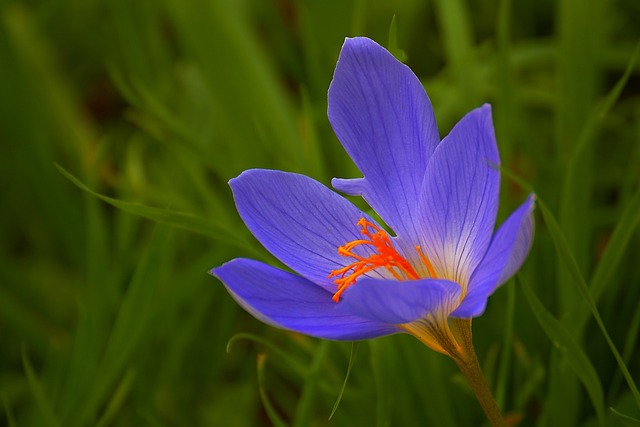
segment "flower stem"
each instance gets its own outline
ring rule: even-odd
[[[452,319],[451,324],[458,346],[458,351],[450,352],[450,354],[466,378],[474,393],[487,418],[493,427],[505,427],[506,425],[481,369],[480,365],[473,346],[471,327],[471,319]]]

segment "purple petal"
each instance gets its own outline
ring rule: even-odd
[[[243,172],[240,176],[230,181],[238,211],[247,226],[266,249],[297,273],[328,290],[335,291],[337,286],[328,277],[331,271],[350,264],[354,260],[338,255],[338,247],[348,242],[363,238],[356,223],[363,217],[373,222],[369,217],[344,198],[311,178],[301,175],[279,171],[254,169]],[[362,256],[371,255],[372,249],[364,246],[359,248]],[[379,271],[371,274],[380,275]]]
[[[434,279],[425,279],[400,282],[396,280],[383,280],[366,278],[359,281],[344,292],[343,297],[339,304],[341,310],[359,317],[390,324],[404,324],[426,316],[439,310],[448,310],[456,305],[460,297],[461,290],[460,285],[446,280]]]
[[[337,310],[338,304],[333,301],[331,293],[303,278],[256,261],[247,259],[236,259],[210,271],[215,276],[221,280],[231,295],[242,307],[259,320],[273,326],[298,332],[315,337],[338,340],[352,340],[367,339],[398,332],[396,327],[365,319]]]
[[[331,182],[336,189],[354,195],[362,195],[369,204],[400,237],[417,242],[417,207],[421,186],[428,161],[439,141],[436,123],[430,102],[420,82],[409,68],[395,59],[389,52],[368,38],[345,39],[328,94],[328,116],[335,132],[347,152],[364,175],[364,179],[349,180],[337,179]]]
[[[438,146],[429,163],[420,205],[423,234],[422,249],[433,265],[439,278],[451,280],[466,286],[472,273],[485,255],[493,232],[498,205],[499,185],[499,157],[491,117],[491,109],[489,104],[470,112],[458,122],[451,132]]]
[[[451,316],[464,318],[477,317],[483,313],[489,296],[502,284],[512,277],[521,266],[529,253],[533,237],[534,225],[533,212],[535,197],[531,194],[506,220],[494,235],[486,255],[477,269],[472,276],[468,288],[467,294],[459,307],[454,312]]]

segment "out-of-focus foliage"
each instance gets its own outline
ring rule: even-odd
[[[491,298],[486,314],[474,322],[475,345],[498,402],[515,426],[633,425],[640,411],[624,369],[640,379],[640,264],[640,61],[631,62],[640,36],[640,4],[635,0],[484,1],[446,0],[363,1],[264,0],[5,0],[0,3],[0,328],[0,426],[90,426],[408,425],[457,426],[480,425],[484,417],[452,362],[405,335],[358,344],[342,399],[331,421],[327,421],[342,387],[352,353],[351,343],[324,342],[266,327],[239,308],[207,270],[235,256],[246,256],[276,262],[248,233],[237,216],[226,181],[247,168],[262,167],[301,172],[328,183],[332,176],[358,176],[333,134],[326,118],[326,93],[344,36],[366,35],[388,46],[392,19],[395,14],[394,49],[421,78],[431,98],[443,136],[465,112],[485,102],[491,102],[504,167],[530,184],[549,209],[550,222],[538,215],[536,241],[518,282],[508,283]],[[522,200],[526,191],[507,177],[503,178],[501,218]],[[108,197],[101,199],[75,185],[69,174],[93,191]]]

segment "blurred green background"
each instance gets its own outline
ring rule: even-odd
[[[514,426],[640,425],[640,399],[632,379],[640,380],[640,266],[640,62],[636,48],[640,35],[640,3],[636,0],[483,1],[463,0],[346,1],[340,0],[0,0],[0,234],[0,426],[240,426],[269,425],[314,426],[477,426],[485,422],[480,409],[453,363],[408,336],[394,336],[357,344],[325,342],[264,326],[240,309],[207,270],[238,255],[276,262],[250,236],[236,214],[227,181],[246,168],[263,167],[302,172],[328,184],[332,176],[352,177],[358,174],[331,131],[326,115],[326,94],[341,44],[345,36],[366,35],[389,47],[415,71],[429,92],[443,136],[465,112],[485,102],[492,103],[503,166],[532,185],[540,199],[533,250],[521,274],[492,296],[485,314],[474,322],[474,338],[479,357],[498,402]],[[501,219],[523,199],[528,190],[503,175]],[[328,420],[340,393],[351,361],[352,368],[336,413]]]

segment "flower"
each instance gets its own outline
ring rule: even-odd
[[[483,314],[489,296],[518,270],[528,254],[532,240],[534,195],[530,195],[494,233],[499,197],[499,158],[489,104],[475,109],[462,118],[445,138],[440,140],[430,101],[414,73],[371,39],[358,37],[345,40],[328,93],[328,117],[338,138],[363,175],[360,179],[333,179],[332,186],[345,194],[362,196],[394,234],[336,192],[307,176],[275,170],[250,169],[230,181],[237,209],[246,226],[267,249],[297,275],[254,260],[239,258],[211,270],[244,309],[267,324],[317,337],[336,340],[367,339],[400,332],[411,333],[437,351],[451,355],[457,339],[449,327],[449,319],[469,319]]]

